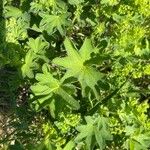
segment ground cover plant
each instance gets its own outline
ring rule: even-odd
[[[47,0],[1,0],[0,3],[0,149],[5,150],[92,150],[146,150],[150,149],[150,110],[149,106],[150,102],[150,44],[150,0]]]

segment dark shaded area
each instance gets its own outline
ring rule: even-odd
[[[30,2],[31,4],[32,0],[26,0],[24,1],[23,2],[21,8],[22,11],[28,11],[30,8]]]
[[[150,102],[150,93],[149,89],[150,81],[150,76],[147,75],[143,76],[141,78],[133,79],[133,82],[136,87],[138,87],[139,90],[136,91],[140,94],[140,100],[139,98],[140,103],[141,103],[146,100],[148,100],[149,104]]]
[[[1,0],[0,3],[0,74],[3,75],[3,68],[2,67],[5,60],[4,59],[3,54],[5,46],[4,47],[5,43],[5,20],[3,14],[3,1]],[[2,102],[3,98],[3,94],[2,96],[3,93],[3,89],[4,90],[2,86],[3,83],[4,85],[4,80],[3,82],[2,77],[0,77],[0,106],[1,108],[1,104],[5,102]]]
[[[3,0],[1,0],[0,3],[0,54],[1,54],[4,48],[5,42],[5,20],[3,14]],[[0,59],[0,61],[1,61],[1,60]]]
[[[29,94],[29,84],[22,77],[20,69],[22,64],[21,59],[22,58],[23,58],[25,54],[22,48],[23,46],[27,41],[28,40],[21,41],[17,41],[21,44],[17,44],[6,41],[6,34],[5,17],[3,13],[3,0],[0,0],[0,149],[3,148],[3,144],[9,140],[12,135],[15,140],[16,136],[18,140],[20,140],[25,143],[37,143],[37,141],[36,140],[41,141],[40,140],[42,133],[39,134],[39,130],[31,133],[31,129],[33,132],[35,129],[31,127],[32,123],[36,124],[37,127],[40,122],[38,116],[40,117],[42,115],[36,115],[37,113],[30,109],[29,106],[28,102]],[[30,7],[28,7],[31,1],[32,0],[27,0],[23,2],[22,6],[24,10],[21,7],[22,11],[27,11]],[[12,0],[11,5],[15,7],[20,8],[20,1]],[[41,34],[31,30],[27,33],[30,34],[34,38],[40,35]],[[39,137],[34,140],[33,141],[34,137]],[[36,16],[35,19],[33,20],[36,20]],[[15,144],[14,146],[15,147],[16,150]]]
[[[22,82],[20,74],[18,68],[17,70],[17,66],[19,69],[20,62],[21,56],[22,58],[21,48],[19,45],[12,43],[8,43],[6,40],[6,30],[5,19],[3,11],[3,0],[1,0],[0,3],[0,107],[1,111],[7,112],[12,110],[16,105],[16,100],[19,92],[18,91],[19,86],[21,83]]]
[[[19,45],[12,43],[8,43],[6,40],[6,32],[5,17],[3,11],[3,0],[1,0],[0,3],[0,107],[4,107],[3,110],[5,110],[8,106],[9,110],[13,105],[14,102],[15,104],[15,98],[16,100],[17,93],[16,93],[21,81],[21,77],[17,68],[19,68],[21,58],[23,54],[22,53],[20,45]],[[10,108],[9,106],[10,104]]]

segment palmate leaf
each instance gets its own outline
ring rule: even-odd
[[[48,43],[43,40],[42,37],[39,37],[35,39],[31,38],[29,39],[28,46],[30,48],[25,57],[24,63],[21,69],[22,71],[22,73],[23,77],[27,77],[26,76],[30,78],[33,78],[34,76],[33,70],[37,69],[38,67],[38,63],[36,62],[39,58],[45,60],[43,61],[47,62],[49,61],[45,55],[45,51],[47,47],[48,49],[49,44],[48,46]]]
[[[126,149],[135,150],[148,150],[150,146],[150,132],[147,131],[147,133],[136,135],[130,138],[125,142],[124,146]]]
[[[100,149],[101,150],[103,150],[104,149],[106,145],[106,141],[108,140],[112,140],[112,137],[109,131],[107,119],[106,121],[106,118],[102,117],[99,116],[94,118],[95,117],[87,116],[85,118],[87,124],[85,125],[81,125],[76,129],[80,132],[75,139],[75,143],[76,141],[77,143],[85,140],[86,145],[88,150],[91,150],[94,145],[95,147],[95,144],[98,144]],[[95,138],[97,143],[92,143],[92,139]]]
[[[70,77],[74,77],[78,78],[79,81],[82,87],[82,93],[84,97],[85,95],[85,87],[87,87],[87,86],[91,88],[95,94],[95,95],[98,99],[98,95],[96,91],[95,86],[97,83],[97,81],[101,79],[101,74],[94,68],[89,65],[85,65],[84,63],[85,61],[90,59],[91,57],[91,53],[95,52],[96,49],[92,46],[90,39],[85,39],[85,40],[82,46],[79,51],[74,48],[71,42],[67,37],[65,41],[64,40],[64,45],[66,49],[68,56],[63,58],[56,58],[53,60],[53,64],[54,63],[61,66],[65,67],[67,70],[67,71],[63,77],[62,80],[64,80]]]
[[[51,34],[56,31],[56,28],[60,33],[62,35],[64,35],[64,27],[68,25],[68,23],[67,19],[69,15],[68,13],[64,14],[56,15],[42,14],[41,12],[40,17],[41,15],[42,19],[40,23],[39,27],[43,32],[44,30],[47,31],[48,34]]]
[[[43,103],[48,100],[49,100],[49,104],[51,103],[51,99],[54,94],[58,95],[73,109],[79,109],[80,105],[79,105],[78,101],[77,101],[72,97],[70,93],[66,91],[64,87],[72,88],[72,85],[68,84],[64,84],[60,81],[53,77],[53,76],[48,69],[48,65],[44,64],[42,68],[43,72],[44,73],[37,73],[36,76],[37,83],[31,86],[31,89],[35,96],[43,96],[39,101]]]
[[[28,44],[28,45],[33,52],[37,54],[42,55],[44,52],[45,54],[45,49],[48,48],[49,45],[48,42],[44,41],[41,37],[37,37],[36,39],[30,38]]]
[[[22,73],[23,78],[24,77],[28,76],[26,77],[33,78],[34,76],[33,70],[36,68],[37,68],[37,64],[34,60],[35,56],[34,56],[32,51],[28,51],[25,57],[25,62],[21,69]]]

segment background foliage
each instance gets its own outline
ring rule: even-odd
[[[0,141],[1,145],[1,149],[20,150],[70,150],[74,149],[83,150],[105,149],[112,150],[146,150],[150,148],[150,115],[149,111],[150,87],[150,29],[150,0],[42,0],[3,0],[0,3],[0,77],[0,106],[2,110],[1,114],[5,114],[8,119],[3,123],[0,131],[1,137]]]

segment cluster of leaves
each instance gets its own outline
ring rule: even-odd
[[[0,63],[1,71],[12,69],[15,75],[6,75],[12,80],[6,84],[11,85],[8,92],[15,102],[15,114],[10,124],[14,130],[10,136],[4,138],[0,143],[7,143],[8,149],[18,149],[61,150],[82,149],[80,150],[108,149],[147,150],[150,146],[150,118],[149,109],[150,87],[150,67],[149,63],[150,51],[150,34],[149,30],[150,26],[150,4],[149,0],[133,0],[129,1],[113,0],[18,0],[4,0],[2,5],[3,9],[3,17],[5,21],[2,25],[4,30],[0,34],[3,38],[0,39],[0,58],[2,61]],[[28,85],[26,96],[21,98],[22,103],[18,102],[19,86],[23,86]],[[0,82],[0,87],[3,86]],[[33,139],[33,141],[28,140]]]

